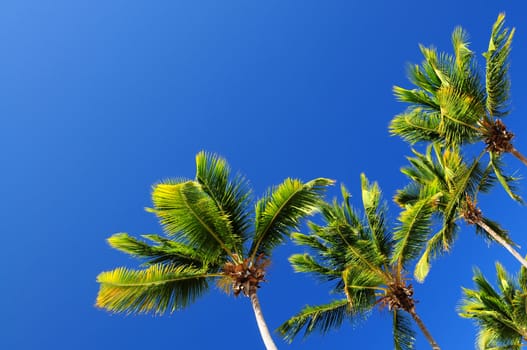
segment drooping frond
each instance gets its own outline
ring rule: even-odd
[[[393,312],[393,334],[395,349],[398,350],[410,350],[414,349],[415,333],[412,327],[410,318],[403,312],[399,310]]]
[[[503,188],[511,198],[518,202],[523,204],[523,200],[520,195],[516,193],[516,183],[518,178],[504,174],[502,168],[503,168],[503,164],[501,160],[500,156],[497,155],[491,152],[489,153],[490,159],[489,166],[492,168],[497,179],[500,183]]]
[[[423,282],[427,276],[430,270],[432,260],[438,256],[450,250],[451,246],[456,238],[460,227],[453,221],[447,223],[444,223],[440,230],[427,240],[426,246],[421,256],[416,264],[414,272],[414,276],[417,281]]]
[[[114,248],[121,251],[138,258],[146,260],[146,264],[149,265],[160,263],[165,264],[171,264],[175,266],[186,266],[198,268],[203,267],[205,259],[194,249],[187,245],[156,235],[142,235],[154,243],[148,243],[142,240],[132,237],[125,233],[117,233],[108,238],[108,243]]]
[[[486,107],[490,116],[498,117],[502,117],[508,114],[508,103],[510,87],[510,82],[508,74],[509,68],[508,60],[511,50],[511,45],[515,30],[504,27],[505,14],[501,12],[493,26],[489,43],[488,49],[484,56],[486,60]]]
[[[252,260],[258,255],[262,253],[267,256],[271,255],[271,250],[276,246],[280,244],[291,231],[297,229],[301,219],[314,213],[319,207],[321,199],[326,187],[334,183],[331,179],[319,178],[304,184],[298,180],[291,179],[287,179],[280,185],[272,189],[261,199],[257,202],[256,207],[255,218],[256,222],[254,239],[249,251]]]
[[[232,234],[238,237],[244,241],[247,239],[248,230],[250,226],[249,218],[249,205],[251,194],[247,181],[241,175],[237,175],[231,179],[231,171],[226,161],[222,158],[214,154],[207,153],[202,151],[196,155],[196,180],[201,184],[202,188],[215,202],[220,211],[229,218],[232,226]]]
[[[97,297],[96,306],[106,309],[113,312],[133,314],[151,312],[157,314],[174,311],[187,306],[206,291],[208,287],[207,279],[218,275],[209,274],[200,269],[185,267],[177,267],[169,265],[157,264],[146,269],[137,271],[124,268],[120,268],[99,274],[97,281],[101,286]]]
[[[315,331],[318,331],[324,334],[328,332],[329,330],[337,328],[342,324],[344,320],[349,318],[354,315],[353,310],[350,308],[346,299],[334,301],[328,304],[316,306],[307,306],[294,316],[279,327],[278,330],[287,341],[292,342],[295,337],[304,330],[304,337]]]
[[[230,256],[241,253],[241,239],[232,233],[232,225],[229,217],[219,209],[213,199],[204,192],[200,183],[189,181],[175,185],[162,183],[155,186],[152,193],[154,208],[149,210],[158,216],[166,232],[177,240],[190,244],[197,250],[203,252],[211,261],[219,257],[226,254]]]
[[[413,205],[408,206],[401,213],[399,217],[400,224],[394,233],[395,244],[392,258],[392,262],[398,262],[400,269],[410,261],[418,257],[426,243],[431,230],[431,219],[434,208],[434,201],[438,198],[437,194],[435,197],[421,199]]]

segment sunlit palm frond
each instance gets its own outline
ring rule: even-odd
[[[210,274],[201,269],[186,267],[177,267],[169,265],[160,264],[152,266],[145,270],[133,270],[121,268],[99,274],[97,281],[101,286],[97,297],[96,306],[115,312],[124,312],[132,314],[151,312],[157,314],[162,314],[166,312],[171,312],[184,307],[191,303],[208,289],[208,279],[219,276],[214,274]]]
[[[473,319],[479,327],[478,339],[477,343],[480,349],[519,349],[522,343],[522,339],[526,337],[527,319],[525,304],[526,293],[508,273],[500,263],[496,264],[498,287],[498,291],[488,282],[479,270],[475,270],[474,279],[476,286],[474,290],[464,288],[464,298],[460,307],[460,313],[462,317]]]
[[[392,258],[392,262],[397,262],[401,267],[418,257],[427,242],[428,237],[431,232],[431,220],[434,209],[434,203],[438,196],[437,194],[435,197],[421,199],[414,204],[408,206],[401,213],[399,217],[400,224],[394,233],[395,244]]]
[[[186,266],[198,268],[203,267],[204,263],[207,259],[197,251],[189,246],[157,235],[143,235],[143,237],[151,241],[152,243],[135,238],[125,233],[119,233],[111,236],[108,240],[109,245],[116,249],[138,258],[146,260],[145,264],[150,265],[159,263],[166,264],[171,264],[175,266]]]
[[[511,50],[511,45],[515,30],[504,27],[505,14],[501,12],[493,26],[489,43],[488,49],[484,56],[486,60],[486,91],[487,95],[486,104],[487,110],[490,116],[502,117],[508,114],[508,103],[510,87],[510,81],[508,76],[509,66],[508,60]]]
[[[518,202],[523,204],[523,200],[520,195],[516,193],[516,185],[519,178],[512,176],[504,174],[503,170],[503,164],[501,160],[501,157],[493,153],[489,153],[490,158],[489,165],[492,169],[495,176],[503,188],[511,198]]]
[[[407,142],[411,144],[415,144],[419,142],[432,142],[440,140],[444,140],[444,136],[440,132],[440,127],[442,119],[439,111],[429,112],[420,107],[410,107],[404,112],[395,116],[390,123],[389,130],[391,134],[399,136]]]
[[[250,208],[251,192],[247,182],[241,175],[237,175],[231,178],[231,171],[229,166],[224,159],[214,154],[208,153],[202,151],[196,155],[196,181],[201,184],[202,188],[215,202],[220,211],[228,217],[232,226],[232,234],[246,241],[250,225],[250,214],[248,209]]]
[[[300,333],[304,330],[304,337],[316,331],[318,331],[324,334],[330,330],[339,327],[347,318],[348,320],[353,316],[360,316],[360,314],[356,315],[350,307],[346,299],[340,299],[324,305],[312,306],[307,306],[279,327],[278,330],[285,339],[290,342]]]
[[[303,184],[300,180],[287,179],[281,184],[272,189],[262,198],[256,203],[255,220],[256,222],[254,240],[249,250],[249,254],[252,258],[262,253],[267,256],[271,255],[271,250],[282,242],[293,230],[297,229],[301,219],[314,213],[318,210],[322,196],[325,191],[326,187],[334,183],[334,181],[323,178],[319,178]]]
[[[384,257],[387,264],[391,255],[391,237],[388,236],[387,231],[387,208],[386,203],[383,202],[381,197],[382,193],[379,186],[376,182],[370,183],[365,175],[366,174],[361,174],[361,180],[362,198],[365,214],[368,224],[369,230],[373,240],[375,249],[377,250],[378,254]]]
[[[213,199],[204,192],[200,184],[193,181],[189,181],[179,184],[158,184],[153,188],[152,197],[154,208],[149,210],[158,216],[166,232],[177,240],[190,244],[196,249],[206,253],[209,259],[213,260],[225,254],[231,256],[241,253],[241,239],[232,233],[232,226],[229,217],[219,209]]]
[[[295,254],[290,257],[289,260],[295,272],[310,273],[314,277],[320,281],[325,282],[341,278],[341,275],[340,271],[329,268],[320,263],[312,256],[309,254],[306,253],[302,254]]]

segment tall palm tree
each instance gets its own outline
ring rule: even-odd
[[[460,313],[462,317],[473,319],[479,327],[477,342],[479,350],[503,349],[518,350],[527,345],[527,312],[526,308],[527,296],[527,270],[523,266],[516,280],[500,264],[496,263],[498,286],[498,291],[487,281],[480,271],[476,269],[473,278],[476,285],[476,290],[464,288],[464,298],[460,307]]]
[[[394,86],[394,92],[398,100],[410,104],[406,111],[394,117],[390,125],[391,134],[400,136],[412,144],[419,142],[438,142],[451,146],[458,146],[469,143],[483,142],[496,172],[501,171],[494,166],[503,153],[511,153],[527,166],[527,159],[512,144],[513,134],[504,126],[503,119],[509,112],[510,79],[508,74],[509,68],[509,57],[514,30],[504,27],[505,14],[501,13],[493,25],[488,49],[485,55],[485,75],[480,74],[474,53],[469,49],[468,34],[460,27],[455,29],[452,36],[454,54],[438,53],[435,48],[420,46],[424,59],[422,65],[411,65],[408,70],[408,78],[415,88],[411,89]]]
[[[158,217],[167,236],[143,235],[149,242],[121,233],[109,237],[110,246],[143,260],[147,268],[140,270],[133,270],[123,267],[99,274],[97,281],[101,284],[95,305],[113,312],[162,314],[184,308],[206,292],[211,281],[215,280],[228,291],[232,290],[236,296],[242,294],[250,298],[261,335],[267,349],[276,349],[263,317],[256,291],[264,280],[266,268],[273,248],[280,244],[298,225],[300,220],[316,211],[326,186],[332,184],[331,180],[320,178],[304,183],[290,178],[271,189],[256,203],[254,215],[250,213],[251,193],[244,178],[238,175],[231,178],[229,167],[225,160],[215,155],[202,152],[196,156],[196,178],[192,180],[185,179],[169,180],[155,185],[152,192],[153,208],[148,210]]]
[[[417,280],[422,281],[429,272],[431,259],[441,253],[450,250],[459,230],[459,225],[462,220],[476,227],[476,232],[482,234],[491,241],[495,241],[504,247],[522,264],[527,267],[527,262],[514,248],[513,243],[505,230],[497,223],[484,216],[477,206],[477,198],[480,193],[488,192],[496,180],[489,164],[484,167],[480,162],[481,155],[468,165],[461,155],[458,148],[446,148],[436,144],[428,146],[426,153],[422,154],[414,150],[414,157],[408,157],[411,166],[403,168],[402,172],[411,180],[410,184],[398,191],[394,199],[405,211],[413,211],[415,206],[429,205],[431,210],[438,219],[435,223],[432,216],[429,226],[433,227],[439,226],[438,231],[430,237],[421,237],[417,240],[424,243],[425,249],[416,266],[414,274]],[[503,180],[513,195],[521,200],[519,196],[514,193],[514,178],[504,176]]]
[[[395,350],[413,349],[414,335],[409,317],[411,316],[434,349],[440,349],[436,342],[417,313],[413,293],[413,288],[406,276],[406,265],[420,253],[413,248],[418,245],[414,239],[416,231],[428,231],[427,220],[432,213],[428,210],[419,211],[400,217],[401,223],[394,231],[395,240],[389,235],[386,220],[386,206],[381,199],[381,193],[377,183],[371,184],[362,174],[362,200],[365,214],[363,219],[350,205],[350,194],[342,186],[343,203],[326,204],[321,211],[326,225],[322,226],[309,222],[310,234],[295,233],[292,237],[296,243],[309,247],[313,253],[292,255],[290,261],[297,272],[309,273],[324,282],[334,282],[332,293],[342,294],[342,298],[323,305],[307,306],[280,327],[279,332],[290,342],[304,329],[304,334],[308,335],[317,330],[324,333],[341,325],[344,320],[360,318],[376,306],[389,309],[393,316],[393,335]]]

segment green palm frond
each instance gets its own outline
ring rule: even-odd
[[[306,253],[304,254],[295,254],[290,257],[289,260],[295,272],[310,273],[317,279],[323,282],[334,280],[341,277],[341,273],[335,270],[321,264],[310,255]]]
[[[411,107],[404,112],[395,116],[390,123],[389,128],[391,135],[396,135],[401,137],[407,142],[411,144],[415,144],[419,142],[431,142],[440,140],[444,140],[444,136],[440,132],[440,127],[442,119],[439,111],[430,112],[420,107]]]
[[[386,220],[387,212],[387,208],[386,203],[382,202],[381,196],[382,194],[379,186],[376,182],[370,183],[365,175],[366,174],[361,174],[361,185],[363,206],[373,242],[378,254],[385,257],[386,261],[388,261],[391,254],[391,239],[387,234]]]
[[[146,265],[150,265],[160,263],[167,264],[171,264],[175,266],[185,266],[201,268],[206,260],[204,256],[194,249],[189,246],[179,242],[176,242],[158,235],[144,235],[142,236],[152,242],[151,244],[133,237],[125,233],[119,233],[111,236],[108,240],[109,245],[116,249],[138,258],[146,260]]]
[[[489,165],[492,169],[495,176],[503,188],[511,198],[518,202],[523,204],[523,200],[520,195],[516,193],[516,185],[518,178],[504,174],[502,168],[503,168],[503,164],[501,160],[501,157],[493,153],[489,153],[490,158]]]
[[[250,225],[250,216],[248,210],[251,197],[251,192],[249,188],[248,183],[240,174],[231,179],[231,171],[226,161],[222,158],[214,154],[207,153],[202,151],[196,155],[196,179],[201,185],[204,191],[213,199],[220,211],[228,217],[232,226],[232,234],[246,241]]]
[[[407,74],[409,81],[415,86],[411,89],[395,86],[394,93],[398,100],[409,105],[405,112],[395,116],[390,124],[390,132],[401,137],[408,142],[414,144],[421,141],[428,142],[439,142],[451,146],[485,140],[484,123],[492,123],[493,117],[504,117],[508,112],[508,104],[510,85],[508,74],[509,66],[508,62],[514,30],[504,27],[504,14],[500,14],[493,26],[488,50],[484,55],[486,62],[484,79],[481,74],[475,55],[469,48],[468,33],[458,26],[452,34],[453,55],[443,52],[439,53],[434,47],[419,46],[424,59],[420,65],[410,65]]]
[[[434,209],[434,203],[439,197],[439,193],[435,196],[430,198],[424,198],[412,205],[407,206],[401,213],[399,217],[400,224],[394,233],[394,238],[396,242],[394,246],[394,252],[392,258],[392,262],[397,262],[400,267],[406,266],[408,262],[418,257],[427,242],[428,237],[431,231],[431,220]]]
[[[300,333],[304,330],[304,336],[308,336],[315,331],[318,331],[324,334],[330,330],[338,327],[347,319],[353,316],[357,316],[349,306],[347,299],[341,299],[324,305],[314,306],[307,306],[294,316],[279,327],[278,330],[285,340],[291,342]]]
[[[459,226],[455,222],[451,221],[449,223],[445,223],[441,229],[431,237],[428,240],[425,248],[415,267],[414,274],[415,279],[420,282],[424,282],[430,270],[432,260],[445,252],[448,252],[456,238],[459,230]]]
[[[178,184],[158,184],[153,188],[152,197],[154,208],[149,210],[158,216],[166,232],[177,240],[187,243],[206,254],[211,261],[225,254],[232,257],[236,254],[241,253],[241,239],[233,234],[230,218],[219,209],[214,201],[203,189],[199,183],[191,181]]]
[[[249,254],[253,260],[257,255],[262,253],[269,256],[273,248],[283,242],[283,241],[291,231],[297,229],[301,219],[307,216],[311,215],[317,211],[321,202],[321,198],[327,186],[334,184],[333,180],[323,178],[319,178],[303,184],[300,180],[287,179],[281,184],[273,188],[261,199],[257,202],[255,216],[256,223],[254,240],[249,250]]]
[[[488,49],[484,56],[486,60],[486,91],[487,95],[486,104],[487,110],[490,116],[502,117],[508,114],[508,102],[510,87],[510,81],[508,75],[509,66],[508,61],[511,49],[511,45],[515,30],[504,27],[505,14],[501,12],[493,26],[489,43]]]
[[[414,349],[415,333],[411,325],[411,321],[408,316],[404,313],[400,311],[396,311],[392,313],[393,315],[393,330],[395,350],[410,350]]]
[[[201,269],[186,267],[177,267],[169,265],[157,264],[146,269],[137,271],[124,268],[120,268],[99,274],[97,281],[101,286],[97,297],[96,306],[115,312],[124,312],[132,314],[151,312],[157,314],[162,314],[166,312],[172,312],[188,305],[208,289],[208,279],[219,276],[215,274],[210,274]]]
[[[496,263],[498,291],[486,279],[480,271],[476,269],[473,278],[477,288],[473,290],[464,288],[464,298],[459,309],[461,317],[473,319],[479,327],[478,337],[477,341],[479,349],[519,349],[527,333],[527,315],[525,305],[526,297],[525,290],[521,288],[516,280],[505,270],[501,264]]]

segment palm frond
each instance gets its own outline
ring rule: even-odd
[[[403,312],[398,310],[393,312],[392,311],[393,319],[393,334],[395,349],[398,350],[410,350],[414,349],[415,333],[412,327],[412,323],[408,316]]]
[[[341,272],[322,265],[312,256],[306,253],[304,254],[295,254],[290,257],[289,260],[295,272],[310,273],[314,277],[320,281],[325,282],[341,278]]]
[[[232,257],[241,253],[241,239],[232,233],[232,225],[228,216],[219,209],[213,199],[205,193],[199,183],[191,181],[174,185],[161,183],[155,186],[152,193],[154,208],[149,210],[157,215],[168,234],[178,240],[189,244],[205,254],[211,261],[221,256],[226,254]]]
[[[489,116],[502,117],[508,114],[508,103],[510,87],[510,81],[508,76],[509,66],[508,60],[511,50],[511,45],[515,30],[504,27],[505,14],[501,12],[493,26],[489,43],[488,49],[484,56],[486,60],[486,94],[487,92],[486,106]]]
[[[388,264],[391,253],[391,239],[387,233],[386,221],[387,211],[386,203],[383,202],[380,188],[376,182],[370,183],[364,174],[361,174],[361,178],[362,198],[365,214],[371,234],[374,245],[379,254],[383,256]]]
[[[118,313],[124,312],[129,314],[146,313],[151,312],[157,314],[174,311],[187,306],[206,291],[208,287],[207,279],[218,276],[200,269],[159,264],[152,266],[145,270],[133,270],[121,268],[99,274],[97,281],[101,286],[97,297],[96,306]]]
[[[439,196],[437,195],[430,198],[425,198],[421,199],[413,205],[407,206],[401,213],[399,217],[400,224],[394,233],[395,244],[392,258],[392,262],[398,262],[400,267],[404,266],[410,261],[418,257],[424,247],[431,232],[431,219],[434,209],[433,210],[434,203]]]
[[[462,317],[473,319],[479,327],[477,342],[480,349],[518,349],[525,335],[526,323],[525,295],[518,289],[518,285],[498,262],[496,266],[499,291],[495,289],[485,278],[480,271],[476,269],[474,273],[475,290],[463,288],[464,298],[459,310]]]
[[[452,221],[448,223],[444,223],[440,230],[429,239],[428,240],[422,255],[416,264],[414,271],[414,276],[417,281],[424,282],[430,270],[432,260],[445,252],[449,251],[457,235],[459,228],[459,226]]]
[[[347,299],[340,299],[324,305],[314,306],[307,306],[279,327],[278,331],[287,342],[292,342],[295,337],[304,330],[304,337],[315,331],[318,331],[324,334],[330,330],[339,327],[343,322],[346,319],[353,315],[353,311],[349,307]]]
[[[395,116],[390,123],[389,128],[390,134],[399,136],[409,143],[414,144],[420,142],[430,142],[444,139],[444,136],[440,132],[441,116],[439,111],[433,112],[426,111],[420,107],[410,107],[405,112]]]
[[[504,175],[502,169],[503,165],[499,156],[491,152],[490,154],[490,160],[489,164],[491,168],[492,168],[497,179],[500,183],[503,188],[511,198],[520,203],[523,204],[523,200],[520,195],[516,194],[516,183],[518,179],[512,176]]]
[[[248,239],[247,235],[250,225],[249,221],[250,217],[248,209],[251,197],[251,191],[246,180],[240,175],[236,175],[231,180],[231,171],[229,166],[224,159],[214,154],[207,153],[202,151],[197,154],[196,159],[196,181],[201,184],[202,188],[214,201],[221,212],[229,218],[233,229],[232,234],[244,240]]]
[[[280,185],[272,189],[261,199],[257,202],[255,216],[256,223],[254,240],[249,250],[251,260],[262,253],[269,257],[272,249],[280,244],[291,231],[297,229],[301,219],[312,214],[318,210],[322,196],[325,191],[326,187],[334,183],[331,179],[319,178],[303,184],[300,180],[287,179]]]
[[[182,243],[173,241],[157,235],[143,235],[143,237],[149,239],[153,244],[130,236],[126,233],[117,233],[108,238],[108,243],[114,248],[137,258],[146,260],[146,265],[150,265],[159,263],[166,264],[171,264],[175,266],[190,266],[198,268],[203,267],[205,259],[194,249]]]

